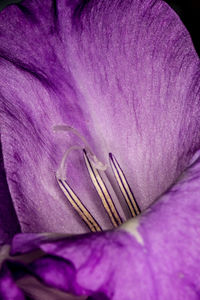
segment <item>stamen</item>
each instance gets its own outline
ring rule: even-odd
[[[97,169],[93,163],[88,156],[86,149],[83,150],[84,154],[84,157],[87,168],[92,181],[103,204],[105,209],[109,216],[114,227],[117,227],[122,224],[122,220],[115,206],[107,188],[104,183]]]
[[[92,215],[84,205],[68,184],[66,180],[66,162],[69,155],[73,150],[81,150],[82,152],[82,147],[78,145],[74,145],[68,149],[67,150],[64,154],[58,169],[56,173],[56,177],[59,185],[61,189],[67,198],[70,203],[80,216],[92,232],[101,231],[102,231],[101,227]],[[89,146],[89,145],[84,137],[75,129],[69,126],[65,125],[57,125],[53,127],[54,131],[70,131],[74,134],[80,138],[84,145],[87,149],[91,157],[92,161],[94,161],[95,166],[100,169],[105,169],[106,166],[101,163],[96,157],[93,153]]]
[[[135,199],[127,180],[115,157],[111,154],[113,153],[109,153],[110,163],[114,174],[119,186],[122,193],[124,197],[130,211],[133,217],[140,214],[141,212],[141,211]]]
[[[121,217],[117,209],[113,200],[117,200],[117,197],[113,189],[105,172],[107,165],[102,163],[95,155],[91,149],[86,139],[75,129],[69,126],[65,125],[57,125],[53,127],[55,131],[64,131],[71,132],[75,135],[80,139],[84,146],[74,145],[67,149],[63,156],[60,164],[58,169],[56,173],[57,180],[59,185],[61,189],[72,206],[83,220],[92,232],[101,231],[101,227],[89,211],[71,188],[67,182],[66,177],[66,164],[69,154],[74,150],[79,150],[83,151],[84,158],[90,177],[107,213],[114,227],[120,226],[123,222]],[[109,155],[110,163],[116,179],[119,185],[121,191],[125,199],[133,218],[141,212],[139,207],[136,201],[126,178],[123,172],[114,156],[110,153]]]
[[[58,178],[58,183],[61,189],[69,201],[70,203],[80,216],[92,232],[102,231],[101,227],[100,226],[95,219],[90,213],[70,187],[65,180],[59,179]]]

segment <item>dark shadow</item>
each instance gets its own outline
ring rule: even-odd
[[[97,293],[96,293],[93,295],[88,297],[87,300],[109,300],[111,299],[107,297],[104,293],[100,292]]]
[[[22,0],[0,0],[0,11],[6,7],[6,6],[11,4],[14,3],[18,3]]]
[[[8,186],[6,179],[6,176],[3,163],[3,158],[2,154],[1,143],[0,144],[0,245],[4,243],[9,243],[11,240],[14,234],[20,232],[20,226],[15,212],[10,194]]]
[[[199,35],[200,21],[200,1],[198,0],[192,0],[188,1],[180,0],[165,0],[177,13],[180,17],[183,22],[190,33],[191,36],[195,47],[198,54],[200,57],[200,39]]]

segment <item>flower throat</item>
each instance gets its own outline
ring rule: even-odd
[[[76,150],[81,150],[83,154],[84,161],[92,182],[97,192],[106,212],[108,215],[113,227],[118,227],[123,223],[120,215],[115,206],[114,199],[116,196],[114,191],[111,192],[112,187],[108,188],[106,182],[110,182],[106,174],[107,165],[103,164],[95,155],[92,151],[88,143],[84,137],[75,129],[69,126],[65,125],[58,125],[54,127],[54,131],[66,131],[71,132],[80,138],[84,145],[84,147],[79,146],[75,145],[67,149],[67,150],[64,154],[59,167],[56,173],[57,181],[61,189],[68,200],[72,206],[76,211],[81,218],[92,232],[102,231],[101,227],[84,204],[71,188],[67,182],[65,175],[66,171],[66,162],[69,155],[71,151]],[[132,217],[135,217],[141,213],[141,211],[136,201],[132,191],[124,174],[118,162],[112,153],[109,153],[109,160],[114,176],[126,203],[128,207]]]

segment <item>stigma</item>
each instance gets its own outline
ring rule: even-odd
[[[114,228],[122,225],[123,221],[115,205],[116,194],[106,174],[108,166],[100,161],[94,153],[84,136],[79,133],[78,130],[66,125],[54,125],[54,131],[70,131],[79,138],[83,145],[84,146],[75,145],[67,149],[64,153],[58,169],[56,173],[56,178],[59,186],[66,198],[79,216],[87,226],[91,232],[95,232],[102,231],[101,225],[97,221],[95,218],[87,208],[82,200],[77,195],[68,183],[66,176],[66,165],[70,152],[76,150],[81,151],[85,166],[90,177],[91,183],[94,187],[99,197],[99,201],[101,201],[113,227]],[[111,153],[108,154],[110,167],[112,169],[113,175],[119,187],[123,198],[126,203],[132,217],[135,217],[141,213],[141,211],[123,171],[115,156]]]

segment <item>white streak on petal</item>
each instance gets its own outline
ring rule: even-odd
[[[134,218],[133,220],[133,218],[128,221],[121,226],[120,225],[120,229],[122,229],[128,232],[134,236],[138,243],[139,243],[143,246],[144,246],[144,242],[143,238],[139,232],[138,231],[139,221],[139,217]]]

